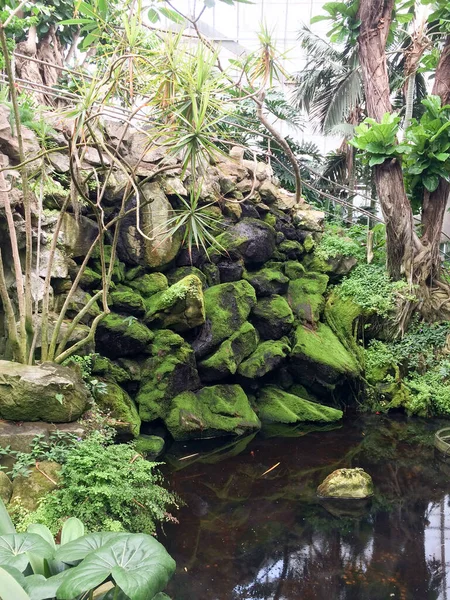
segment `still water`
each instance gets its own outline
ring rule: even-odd
[[[180,444],[170,449],[165,470],[171,485],[188,504],[179,511],[180,525],[165,526],[166,538],[160,538],[177,562],[177,571],[167,592],[176,600],[450,600],[450,464],[437,459],[433,449],[433,433],[448,423],[375,416],[352,419],[333,429],[312,430],[276,426],[256,436],[233,442],[229,441]],[[323,506],[315,495],[316,487],[332,470],[343,467],[362,467],[372,476],[376,492],[371,504],[355,506]]]

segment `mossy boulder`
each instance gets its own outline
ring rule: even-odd
[[[58,423],[76,421],[86,409],[89,398],[87,389],[78,371],[67,367],[50,363],[43,363],[38,366],[25,365],[8,361],[0,361],[0,418],[15,421],[41,421]]]
[[[360,367],[354,357],[342,344],[329,326],[319,322],[316,331],[300,324],[295,331],[294,344],[290,359],[290,369],[294,377],[301,383],[312,383],[317,382],[326,386],[338,384],[344,377],[356,378],[360,373]]]
[[[295,240],[285,240],[279,244],[277,250],[284,255],[286,259],[291,260],[300,259],[304,253],[304,249],[301,243]]]
[[[282,272],[282,264],[279,262],[280,267],[276,266],[265,267],[257,271],[245,273],[244,277],[255,289],[257,296],[263,297],[278,294],[285,294],[288,288],[289,280]]]
[[[247,322],[242,325],[240,329],[229,338],[222,343],[216,352],[198,364],[198,368],[201,380],[206,382],[217,381],[230,375],[234,375],[242,361],[255,351],[257,347],[259,339],[257,331],[250,323]]]
[[[94,397],[100,409],[108,412],[112,418],[117,421],[115,428],[121,433],[130,434],[134,437],[138,436],[140,431],[141,421],[136,406],[130,397],[117,383],[110,381],[104,381],[102,386],[94,390]]]
[[[246,322],[251,310],[256,303],[256,297],[254,289],[248,282],[242,280],[237,282],[230,282],[211,287],[204,292],[206,318],[206,322],[197,338],[192,344],[197,357],[202,357],[214,350],[218,345],[233,334]]]
[[[262,422],[290,423],[305,422],[334,422],[340,420],[343,415],[342,411],[337,409],[319,404],[285,391],[275,386],[266,386],[260,390],[257,402],[258,415]]]
[[[6,473],[0,470],[0,499],[6,504],[9,502],[12,495],[13,489],[12,483]]]
[[[298,279],[304,276],[306,272],[305,268],[302,264],[297,261],[286,261],[284,264],[284,272],[286,276],[290,279]]]
[[[252,320],[263,340],[278,339],[290,333],[294,323],[294,315],[287,301],[282,296],[276,295],[271,297],[258,300],[257,304],[252,311]]]
[[[354,468],[352,469],[338,469],[334,471],[321,483],[317,489],[318,496],[328,498],[355,499],[367,498],[373,495],[374,491],[372,477],[361,468]]]
[[[319,319],[325,305],[325,300],[323,296],[326,290],[328,282],[327,275],[320,273],[308,273],[298,279],[291,280],[289,284],[288,295],[288,301],[295,316],[300,320],[314,325]]]
[[[87,289],[100,289],[102,286],[102,278],[101,274],[97,272],[93,269],[87,266],[84,270],[80,279],[80,287]]]
[[[196,267],[192,266],[183,266],[175,269],[167,273],[167,278],[169,285],[173,285],[182,279],[190,275],[194,275],[198,277],[202,284],[203,288],[207,287],[207,279],[205,275],[201,270]]]
[[[128,286],[139,293],[143,298],[148,298],[161,291],[167,290],[168,286],[168,281],[166,276],[162,273],[158,273],[145,274],[132,280],[127,282]]]
[[[144,301],[141,295],[128,287],[120,285],[110,293],[110,299],[111,303],[114,307],[115,311],[122,313],[133,315],[137,317],[143,317],[146,312]]]
[[[93,376],[98,375],[118,383],[122,383],[130,381],[131,377],[127,370],[116,364],[105,356],[95,355],[93,359],[91,372]]]
[[[276,232],[271,226],[258,219],[250,218],[243,218],[242,220],[222,234],[217,237],[218,242],[228,253],[233,258],[242,258],[246,266],[262,264],[268,261],[272,256],[275,250],[276,240]]]
[[[176,331],[183,332],[203,324],[205,321],[205,307],[201,280],[195,275],[188,275],[173,285],[165,291],[157,293],[147,300],[146,305],[147,309],[146,318],[146,322],[159,327],[170,328]]]
[[[200,383],[197,371],[194,353],[190,345],[185,342],[182,337],[170,330],[161,330],[156,333],[151,349],[152,355],[143,365],[141,375],[141,385],[136,400],[139,407],[139,414],[142,420],[149,421],[165,417],[169,409],[170,400],[182,392],[198,388]]]
[[[164,439],[158,436],[150,435],[140,435],[137,439],[135,443],[136,451],[143,455],[143,456],[149,460],[152,460],[158,457],[163,451],[165,444]]]
[[[40,500],[58,487],[58,479],[61,465],[52,461],[40,461],[38,467],[31,467],[28,477],[20,475],[14,479],[12,494],[10,501],[10,506],[18,505],[26,509],[26,510],[33,511],[37,509]]]
[[[363,309],[350,298],[342,298],[334,291],[327,300],[324,311],[324,319],[348,351],[352,353],[360,364],[363,364],[364,358],[364,349],[357,341],[359,322],[362,316],[369,316]]]
[[[169,413],[165,421],[166,425],[176,441],[223,436],[228,435],[242,435],[260,429],[260,421],[253,410],[245,393],[239,385],[217,385],[204,388],[195,394],[191,392],[186,392],[177,396],[172,400]]]
[[[96,348],[99,353],[113,359],[121,357],[131,356],[144,353],[149,353],[149,347],[154,335],[144,324],[138,321],[135,317],[122,315],[115,313],[110,313],[104,317],[98,326],[96,333]]]
[[[270,340],[260,343],[256,350],[244,361],[240,365],[238,369],[238,374],[249,379],[254,379],[262,377],[276,368],[285,360],[291,350],[289,342],[287,338],[283,338],[280,340]]]

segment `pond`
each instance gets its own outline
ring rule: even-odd
[[[433,435],[443,422],[415,420],[374,415],[346,420],[341,426],[326,429],[273,427],[256,436],[235,441],[177,444],[170,449],[165,470],[171,485],[188,504],[179,511],[180,524],[167,526],[161,540],[177,562],[177,571],[167,592],[176,600],[445,600],[450,599],[450,465],[433,454]],[[362,467],[372,476],[376,491],[372,502],[352,509],[344,506],[323,506],[314,493],[318,485],[332,470],[343,467]]]

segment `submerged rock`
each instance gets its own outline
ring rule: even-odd
[[[252,314],[252,320],[263,340],[278,339],[290,333],[294,323],[294,315],[287,301],[282,296],[277,295],[260,299],[257,304],[253,309]]]
[[[96,348],[98,352],[112,359],[122,357],[130,356],[143,353],[149,353],[149,347],[154,335],[145,325],[141,323],[133,316],[123,316],[116,313],[110,313],[104,317],[98,326],[96,333]]]
[[[242,388],[238,385],[218,385],[204,388],[196,393],[186,392],[174,398],[171,403],[170,411],[165,421],[172,436],[178,441],[183,440],[216,437],[227,435],[241,435],[256,430],[260,428],[260,421],[251,407],[248,399]]]
[[[320,497],[349,499],[350,498],[360,499],[372,496],[374,492],[372,479],[370,475],[365,472],[362,468],[355,468],[351,469],[338,469],[332,472],[320,485],[317,489],[317,493]]]
[[[157,458],[162,452],[164,448],[165,444],[164,439],[158,436],[152,435],[140,435],[136,441],[136,450],[149,460]]]
[[[340,420],[343,415],[342,411],[334,408],[316,403],[287,392],[275,386],[267,386],[261,389],[257,402],[258,408],[258,415],[262,422],[290,423],[305,422],[334,422]]]
[[[249,379],[255,379],[263,376],[272,371],[280,365],[288,355],[291,349],[287,338],[283,338],[279,341],[270,340],[260,343],[256,350],[239,366],[238,371],[239,374]]]
[[[232,335],[246,322],[251,310],[256,303],[256,296],[253,287],[247,282],[242,280],[237,282],[230,282],[211,287],[204,292],[206,318],[206,322],[197,338],[192,345],[198,357],[203,357]]]
[[[44,363],[38,366],[30,366],[8,361],[0,361],[0,417],[9,420],[24,421],[69,422],[74,421],[80,417],[87,407],[89,396],[86,386],[76,370],[51,363]]]
[[[182,337],[170,330],[161,330],[156,333],[151,348],[152,356],[143,364],[141,385],[136,400],[139,407],[139,414],[143,421],[149,421],[165,417],[169,409],[170,400],[183,391],[199,388],[200,383],[197,371],[194,353],[189,344],[184,341]]]

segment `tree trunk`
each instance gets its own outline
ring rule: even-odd
[[[377,166],[374,170],[376,187],[386,225],[387,243],[387,265],[389,273],[394,279],[398,279],[404,274],[412,280],[415,248],[420,245],[414,231],[412,210],[405,191],[401,166],[395,159]],[[394,0],[361,0],[358,17],[361,21],[360,34],[358,39],[360,60],[364,82],[367,114],[380,122],[385,113],[391,112],[390,91],[385,50],[387,37],[391,21]]]

